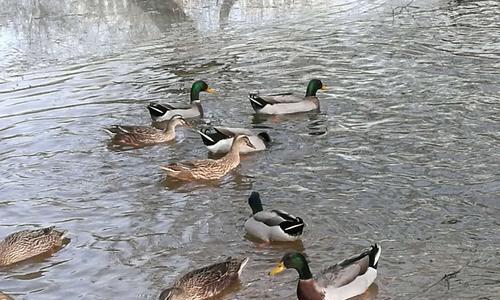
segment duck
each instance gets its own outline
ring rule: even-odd
[[[150,103],[147,107],[152,118],[153,122],[162,122],[171,119],[175,115],[180,115],[184,118],[192,118],[203,117],[203,110],[201,104],[200,97],[199,99],[200,92],[214,93],[216,91],[212,88],[210,88],[206,82],[202,80],[198,80],[193,83],[191,88],[190,97],[190,101],[191,105],[188,107],[175,107],[169,104]]]
[[[318,79],[313,79],[309,81],[306,91],[305,98],[291,93],[284,93],[261,96],[257,93],[249,93],[249,99],[251,104],[256,113],[261,114],[275,115],[280,114],[288,114],[306,112],[315,110],[319,110],[320,104],[316,94],[318,90],[325,90],[328,88]]]
[[[359,254],[351,257],[325,269],[319,276],[314,279],[308,265],[306,259],[302,253],[294,252],[285,254],[278,264],[270,273],[271,277],[288,269],[296,269],[299,275],[299,279],[297,289],[297,294],[298,300],[344,300],[364,293],[376,279],[378,262],[381,252],[381,246],[374,244]]]
[[[214,180],[219,179],[235,168],[240,164],[240,156],[239,152],[241,147],[245,145],[251,148],[254,147],[249,138],[244,135],[237,135],[234,139],[229,152],[221,158],[217,159],[206,159],[175,163],[159,167],[166,171],[168,177],[171,177],[186,181],[195,180]]]
[[[175,281],[171,287],[162,291],[159,298],[161,300],[205,300],[217,296],[239,281],[242,272],[248,261],[248,257],[241,259],[236,259],[229,257],[226,261],[210,265],[190,272],[186,274],[179,279]]]
[[[276,241],[288,242],[298,240],[302,235],[305,224],[303,220],[299,217],[296,217],[284,211],[280,210],[263,211],[263,208],[259,193],[254,191],[248,199],[248,203],[252,210],[252,215],[244,224],[245,229],[248,234],[265,242]]]
[[[45,253],[56,250],[57,248],[62,247],[64,239],[64,231],[57,231],[54,226],[35,230],[25,230],[10,234],[2,241],[0,241],[0,266],[8,266]]]
[[[167,125],[163,130],[148,126],[129,126],[117,125],[104,129],[113,136],[111,142],[116,145],[123,146],[127,146],[137,148],[171,141],[175,139],[176,135],[175,130],[177,126],[190,127],[186,120],[181,115],[174,115],[169,121]]]
[[[266,144],[270,144],[271,139],[267,132],[261,132],[256,134],[250,130],[242,128],[216,127],[212,127],[212,130],[208,129],[198,131],[204,144],[210,152],[216,154],[229,152],[233,141],[234,137],[238,135],[247,135],[252,144],[256,148],[251,148],[244,145],[240,148],[240,154],[245,154],[258,151],[262,151],[266,149]]]

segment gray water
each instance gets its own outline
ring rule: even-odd
[[[284,246],[260,247],[244,237],[243,223],[250,213],[245,200],[253,189],[260,192],[267,208],[280,208],[303,217],[308,224],[302,243],[292,247],[307,253],[313,274],[377,241],[383,248],[376,285],[370,290],[379,299],[500,299],[500,3],[496,1],[427,1],[355,0],[326,1],[288,0],[167,1],[111,0],[60,1],[54,0],[1,0],[0,11],[0,237],[19,230],[51,225],[67,230],[71,243],[53,256],[0,271],[0,290],[16,299],[156,299],[160,291],[185,272],[231,256],[250,256],[250,263],[243,274],[241,287],[225,299],[294,299],[297,274],[291,271],[269,279],[267,273],[290,247]],[[158,165],[208,156],[196,132],[181,129],[176,143],[128,151],[110,151],[104,127],[114,124],[150,124],[146,106],[150,101],[187,103],[190,84],[196,79],[204,79],[219,92],[214,95],[202,95],[206,116],[203,123],[267,130],[274,140],[270,150],[245,157],[240,168],[219,182],[209,185],[194,183],[179,185],[166,181]],[[246,96],[249,91],[303,93],[309,78],[321,78],[330,90],[320,93],[321,113],[263,118],[255,117]],[[457,270],[456,276],[439,281]]]

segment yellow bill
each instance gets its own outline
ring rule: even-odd
[[[321,90],[328,90],[328,87],[324,84],[322,84]]]
[[[286,268],[283,262],[281,262],[274,268],[273,268],[269,274],[270,276],[274,276],[284,271]]]
[[[215,89],[208,87],[206,91],[206,92],[210,93],[214,93],[217,91]]]

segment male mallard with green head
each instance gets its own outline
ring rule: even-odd
[[[351,298],[364,293],[374,281],[377,275],[377,270],[378,262],[381,252],[381,247],[375,244],[358,255],[352,257],[340,262],[333,266],[327,268],[314,280],[306,260],[303,254],[295,252],[285,254],[280,262],[270,273],[272,276],[282,272],[286,269],[296,269],[299,275],[299,280],[297,288],[297,294],[298,300],[342,300]]]
[[[152,103],[148,105],[148,109],[150,113],[151,117],[154,122],[160,122],[164,121],[169,120],[175,115],[179,115],[185,118],[190,118],[203,117],[203,110],[201,105],[200,96],[200,92],[214,93],[216,91],[214,89],[210,88],[206,82],[202,80],[198,80],[192,84],[190,95],[191,106],[187,107],[175,107],[169,104],[164,104]]]
[[[6,266],[46,253],[63,246],[64,232],[55,230],[54,227],[45,228],[36,230],[24,230],[9,235],[2,241],[0,241],[0,266]]]
[[[215,180],[221,178],[235,168],[240,164],[240,148],[245,145],[251,148],[254,147],[247,136],[243,135],[240,135],[235,137],[230,150],[226,155],[219,159],[207,159],[176,163],[170,164],[165,166],[161,166],[162,169],[166,171],[168,177],[173,177],[182,180]]]
[[[243,269],[248,261],[248,258],[238,259],[229,258],[224,262],[218,263],[199,269],[189,272],[175,282],[172,287],[167,289],[162,292],[159,298],[161,300],[205,300],[217,296],[233,284],[238,282]]]
[[[256,113],[273,115],[278,114],[287,114],[305,112],[316,110],[319,110],[320,104],[316,94],[318,90],[326,90],[326,86],[318,79],[311,79],[307,87],[305,97],[301,97],[290,93],[276,94],[264,96],[259,96],[258,93],[249,93],[249,99],[252,106]]]
[[[113,144],[121,146],[127,146],[136,148],[151,145],[168,142],[174,140],[176,136],[175,130],[177,126],[190,127],[188,123],[179,115],[175,115],[170,119],[166,128],[162,130],[148,126],[130,126],[116,125],[106,129],[107,132],[113,135],[112,140]]]
[[[302,234],[305,223],[300,217],[296,217],[282,210],[278,210],[264,211],[262,205],[259,193],[257,192],[252,192],[248,200],[248,202],[252,210],[253,215],[246,221],[244,226],[248,234],[266,242],[275,241],[295,241],[299,239]]]

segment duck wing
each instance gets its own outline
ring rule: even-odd
[[[265,102],[269,104],[288,103],[300,102],[301,101],[305,99],[293,93],[281,93],[266,95],[261,96],[255,93],[249,95],[249,97],[253,99],[258,99]]]
[[[114,125],[111,127],[106,129],[110,132],[117,134],[121,133],[122,134],[132,134],[145,135],[149,135],[158,133],[159,130],[155,128],[146,126],[134,126],[118,125]]]
[[[260,211],[253,215],[253,218],[257,221],[263,223],[268,226],[278,226],[283,222],[287,220],[274,211]]]
[[[203,143],[207,146],[215,145],[217,143],[222,140],[227,139],[233,137],[233,136],[224,131],[219,131],[218,129],[214,128],[213,132],[209,129],[202,130],[198,131],[202,138]]]
[[[217,161],[216,160],[208,159],[202,159],[204,160],[183,161],[184,162],[173,163],[166,166],[170,169],[178,171],[185,170],[190,170],[198,168],[208,168],[217,167],[218,165]]]
[[[380,255],[380,247],[375,244],[361,253],[353,256],[323,270],[317,278],[318,284],[323,287],[332,287],[336,288],[345,286],[354,281],[357,277],[366,273],[369,267],[376,268],[379,255]]]
[[[190,272],[186,274],[175,283],[175,286],[180,287],[190,295],[203,295],[203,299],[214,296],[221,292],[236,280],[237,280],[249,258],[239,259],[228,258],[226,261],[201,268]]]
[[[179,109],[188,109],[192,107],[186,106],[174,106],[170,104],[166,104],[150,103],[147,107],[148,111],[149,111],[151,116],[158,117],[160,117],[164,115],[169,111]]]

